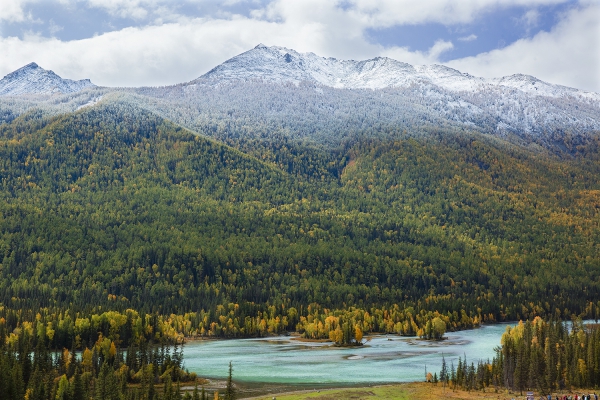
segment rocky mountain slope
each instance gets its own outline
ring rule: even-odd
[[[434,131],[474,131],[509,139],[524,144],[534,143],[560,151],[585,143],[600,131],[600,94],[548,83],[527,75],[514,75],[492,79],[477,77],[440,65],[415,66],[385,57],[359,61],[320,57],[312,53],[301,53],[282,47],[260,45],[228,60],[193,81],[168,87],[123,89],[99,88],[76,92],[92,85],[88,80],[75,82],[63,79],[32,64],[10,74],[0,82],[0,94],[41,93],[67,93],[50,99],[31,100],[30,96],[0,96],[0,120],[10,121],[35,102],[49,114],[73,111],[79,107],[92,105],[101,98],[108,100],[117,96],[202,134],[232,143],[240,138],[271,138],[279,136],[335,145],[357,137],[387,136],[389,132],[417,134]]]
[[[78,92],[86,88],[96,86],[88,79],[76,81],[62,78],[50,70],[45,70],[33,62],[5,76],[0,82],[0,96],[7,95],[40,94],[44,95],[57,93],[64,94]]]
[[[476,77],[442,65],[423,65],[415,66],[386,57],[378,57],[364,61],[342,60],[321,57],[312,53],[299,53],[291,49],[274,46],[270,47],[260,44],[254,48],[228,60],[191,83],[218,83],[241,80],[245,81],[258,79],[271,82],[289,82],[297,84],[303,81],[318,83],[325,86],[342,89],[380,89],[394,87],[409,87],[413,85],[435,85],[444,89],[456,92],[478,92],[494,90],[495,87],[510,88],[539,96],[558,97],[577,97],[600,101],[600,94],[580,90],[559,85],[550,84],[528,75],[519,74],[493,79],[487,79]]]
[[[175,103],[185,97],[185,102],[194,104],[192,109],[203,110],[196,114],[191,109],[179,122],[206,120],[206,113],[219,114],[219,109],[226,108],[230,119],[241,118],[247,120],[262,113],[262,120],[277,119],[281,125],[298,125],[288,121],[298,120],[305,127],[295,130],[302,137],[318,135],[330,138],[333,133],[329,127],[333,119],[338,126],[391,126],[409,130],[440,127],[474,130],[503,137],[511,136],[544,144],[559,141],[564,134],[582,138],[600,130],[600,94],[552,84],[527,75],[515,75],[493,79],[479,78],[441,65],[415,66],[388,58],[380,57],[364,61],[342,60],[320,57],[312,53],[299,53],[291,49],[261,45],[230,59],[188,84],[146,93]]]

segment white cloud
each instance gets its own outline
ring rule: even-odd
[[[441,54],[452,49],[454,47],[452,43],[448,41],[439,40],[435,42],[435,43],[429,50],[428,55],[433,59],[437,60]]]
[[[64,30],[64,27],[57,25],[51,18],[48,23],[48,30],[53,37],[57,32]]]
[[[103,9],[113,16],[124,18],[142,19],[147,17],[148,13],[147,8],[155,7],[156,2],[152,0],[88,0],[89,6]]]
[[[477,35],[473,34],[471,34],[471,35],[463,37],[458,38],[459,41],[463,41],[468,42],[473,41],[477,39]]]
[[[498,77],[518,73],[530,74],[546,81],[593,91],[600,92],[600,5],[595,2],[586,2],[584,6],[569,11],[559,23],[549,32],[543,31],[528,39],[522,39],[503,48],[474,56],[448,62],[449,66],[474,75],[488,77]]]
[[[537,26],[540,18],[540,14],[538,10],[536,9],[531,9],[526,12],[521,19],[521,21],[525,26],[525,27],[529,29]]]
[[[498,9],[519,6],[533,7],[544,5],[565,3],[571,0],[438,0],[427,0],[426,5],[420,0],[351,0],[352,9],[358,13],[368,16],[371,26],[392,26],[398,24],[413,24],[435,22],[448,25],[471,22],[483,13]]]
[[[10,22],[19,22],[25,20],[27,17],[23,9],[23,7],[28,0],[2,0],[0,15],[0,22],[4,20]]]
[[[415,51],[411,51],[404,47],[395,47],[386,49],[382,51],[382,55],[415,65],[424,65],[428,64],[439,63],[439,57],[442,53],[450,50],[454,47],[452,43],[447,41],[439,40],[434,43],[434,44],[427,52]]]
[[[36,35],[29,35],[23,38],[12,37],[0,39],[0,54],[6,55],[5,61],[0,64],[0,74],[5,74],[29,62],[34,61],[44,68],[53,70],[61,76],[73,79],[91,78],[95,84],[114,86],[128,86],[173,84],[195,78],[226,59],[250,48],[266,38],[274,37],[280,34],[278,24],[241,18],[230,20],[191,20],[186,23],[175,23],[139,28],[128,28],[81,40],[64,41],[54,38],[47,38]]]
[[[5,60],[0,62],[0,74],[5,74],[32,61],[65,77],[74,79],[89,78],[97,84],[129,86],[173,84],[193,79],[230,57],[252,48],[259,43],[284,46],[303,52],[313,52],[320,55],[347,58],[363,59],[380,55],[385,49],[366,40],[363,33],[367,21],[355,13],[343,10],[334,3],[317,0],[292,1],[282,0],[270,4],[250,18],[235,15],[226,19],[199,18],[195,19],[185,18],[175,22],[154,26],[132,27],[81,40],[65,41],[33,35],[22,38],[0,38],[0,54],[7,54]],[[136,8],[137,0],[130,1],[111,0],[116,13],[127,3]],[[439,54],[448,44],[436,44],[430,54]],[[418,54],[413,59],[431,59],[428,54]]]

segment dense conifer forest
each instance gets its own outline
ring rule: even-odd
[[[546,322],[537,316],[533,321],[520,322],[514,328],[508,327],[502,338],[501,346],[496,349],[497,356],[491,361],[478,361],[477,365],[473,362],[459,358],[457,365],[444,363],[438,379],[452,388],[459,388],[469,390],[478,390],[506,388],[516,392],[535,391],[544,395],[552,393],[578,391],[588,388],[600,387],[600,325],[586,326],[578,319],[571,326],[558,322]]]
[[[50,351],[50,345],[54,332],[38,318],[32,323],[25,323],[14,332],[7,336],[6,322],[0,319],[0,398],[4,400],[39,399],[79,400],[84,399],[114,400],[129,399],[154,399],[173,400],[182,398],[181,384],[193,385],[195,391],[186,393],[185,399],[203,400],[208,399],[208,394],[203,390],[198,390],[195,374],[191,374],[183,369],[183,353],[180,346],[168,347],[154,342],[150,331],[136,336],[135,344],[131,344],[125,351],[120,348],[120,340],[111,340],[101,335],[91,348],[86,348],[78,355],[73,348],[55,352]]]
[[[340,344],[357,344],[364,333],[381,332],[437,338],[445,331],[470,328],[484,322],[530,320],[538,316],[550,319],[597,318],[600,311],[600,169],[597,139],[567,149],[557,156],[482,135],[446,132],[384,132],[369,139],[355,139],[333,148],[283,137],[231,139],[224,143],[200,136],[126,102],[108,101],[75,113],[51,117],[34,109],[0,126],[0,322],[3,338],[1,375],[53,372],[44,396],[59,389],[63,374],[71,384],[89,371],[87,391],[107,368],[113,368],[112,378],[131,384],[151,364],[153,380],[165,382],[170,360],[139,356],[134,366],[121,356],[124,348],[137,355],[149,342],[155,346],[179,343],[186,337],[251,337],[297,331],[309,338],[328,338]],[[93,352],[93,367],[85,367],[82,361],[38,361],[37,345],[46,351]],[[14,361],[34,350],[32,364]],[[20,395],[37,389],[27,385],[13,389]],[[170,373],[171,383],[189,377]]]

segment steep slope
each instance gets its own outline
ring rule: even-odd
[[[21,116],[11,124],[0,127],[0,138],[9,141],[19,141],[23,152],[17,159],[10,157],[3,164],[3,177],[7,186],[20,193],[20,181],[25,178],[32,186],[58,195],[64,192],[78,192],[73,188],[95,191],[121,185],[127,180],[149,180],[150,184],[170,188],[174,185],[190,185],[217,198],[226,194],[231,185],[228,180],[237,181],[236,175],[252,176],[252,182],[241,195],[251,197],[272,179],[280,175],[258,161],[224,145],[196,135],[158,116],[117,99],[83,109],[78,112],[52,118],[45,117],[43,112],[36,110]],[[36,162],[22,164],[22,157]]]
[[[382,57],[363,61],[341,60],[320,57],[312,53],[302,54],[288,48],[259,46],[230,59],[192,82],[170,88],[140,89],[138,93],[160,99],[153,108],[171,119],[202,132],[210,131],[206,125],[216,123],[215,118],[226,120],[233,131],[237,122],[246,127],[252,124],[257,128],[265,122],[289,131],[291,137],[312,138],[322,142],[336,143],[348,137],[348,131],[364,131],[370,129],[422,131],[433,129],[474,130],[503,137],[514,137],[524,143],[534,142],[555,149],[565,149],[563,138],[566,132],[576,142],[584,142],[600,130],[600,95],[544,82],[530,76],[518,75],[486,80],[441,65],[415,66]],[[185,114],[173,107],[184,108]]]
[[[555,151],[564,151],[568,146],[563,143],[568,138],[572,146],[584,143],[600,131],[600,108],[596,103],[569,98],[533,97],[517,89],[493,85],[489,91],[477,92],[453,92],[434,85],[417,85],[379,89],[337,89],[306,82],[296,85],[248,80],[216,85],[183,85],[169,88],[139,89],[136,102],[174,121],[198,132],[224,140],[236,140],[240,138],[268,138],[283,135],[292,139],[311,141],[332,146],[361,137],[397,136],[406,133],[417,136],[434,131],[460,132],[475,131],[510,139],[519,144],[535,143]]]
[[[442,65],[415,66],[385,57],[378,57],[364,61],[344,60],[320,57],[312,53],[299,53],[292,49],[274,46],[270,47],[260,44],[254,48],[230,59],[190,83],[194,84],[211,83],[222,83],[234,81],[262,80],[272,82],[297,84],[306,81],[341,89],[379,89],[395,87],[409,87],[413,85],[434,85],[447,90],[461,92],[478,92],[492,90],[494,85],[516,89],[528,94],[553,97],[575,97],[586,98],[599,102],[600,94],[552,84],[544,82],[534,77],[520,74],[489,80],[473,76]]]
[[[600,185],[594,147],[586,157],[567,162],[526,152],[501,141],[488,141],[484,136],[446,135],[417,140],[359,142],[343,154],[281,142],[273,147],[266,163],[210,140],[198,137],[151,113],[122,102],[104,102],[76,113],[49,119],[30,113],[0,127],[0,303],[14,308],[32,310],[47,306],[55,310],[123,309],[134,308],[147,312],[176,313],[205,310],[207,316],[194,321],[195,327],[221,335],[248,335],[257,330],[254,318],[265,313],[280,323],[273,330],[292,329],[311,304],[311,310],[361,308],[375,314],[391,307],[424,317],[433,311],[442,313],[452,327],[465,327],[479,319],[513,319],[565,310],[583,314],[600,289],[598,209]],[[405,313],[399,322],[412,319]],[[286,314],[293,307],[295,318]]]
[[[36,97],[0,96],[0,121],[9,121],[32,107],[41,108],[48,115],[74,111],[80,107],[91,105],[112,92],[138,107],[143,107],[192,130],[233,144],[258,138],[272,140],[283,137],[335,147],[365,137],[399,137],[406,134],[417,136],[437,131],[454,132],[475,131],[508,139],[521,145],[536,144],[557,153],[570,152],[577,146],[583,145],[600,132],[600,95],[544,82],[530,76],[518,75],[486,80],[441,65],[415,66],[382,57],[363,61],[341,60],[320,57],[312,53],[302,54],[288,48],[260,46],[230,59],[192,82],[169,87],[126,89],[90,88],[79,92],[40,98]],[[32,74],[26,79],[6,79],[12,76],[27,75],[27,71],[44,71],[31,65],[4,78],[5,89],[17,94],[24,90],[58,90],[56,85],[48,85],[48,72]],[[6,86],[8,81],[15,81],[12,89]]]
[[[366,61],[338,60],[334,58],[324,58],[311,53],[302,54],[290,49],[282,47],[268,47],[261,44],[250,50],[226,61],[191,83],[223,83],[229,81],[254,79],[282,83],[288,82],[296,84],[305,81],[318,83],[329,87],[350,89],[365,88],[378,89],[386,87],[403,85],[407,86],[418,81],[415,68],[411,65],[387,58],[380,57]]]
[[[89,79],[75,81],[68,79],[63,79],[52,71],[41,68],[33,62],[5,76],[0,82],[0,96],[15,95],[34,94],[43,95],[61,93],[59,94],[73,93],[78,92],[86,88],[95,87]]]

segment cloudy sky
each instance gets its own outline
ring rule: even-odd
[[[444,64],[476,76],[496,77],[519,73],[529,74],[549,82],[600,92],[600,0],[263,0],[0,0],[0,77],[32,61],[67,78],[75,79],[90,78],[95,84],[109,86],[168,85],[192,80],[229,58],[260,44],[288,47],[301,52],[313,52],[319,55],[358,60],[383,55],[413,64]]]

